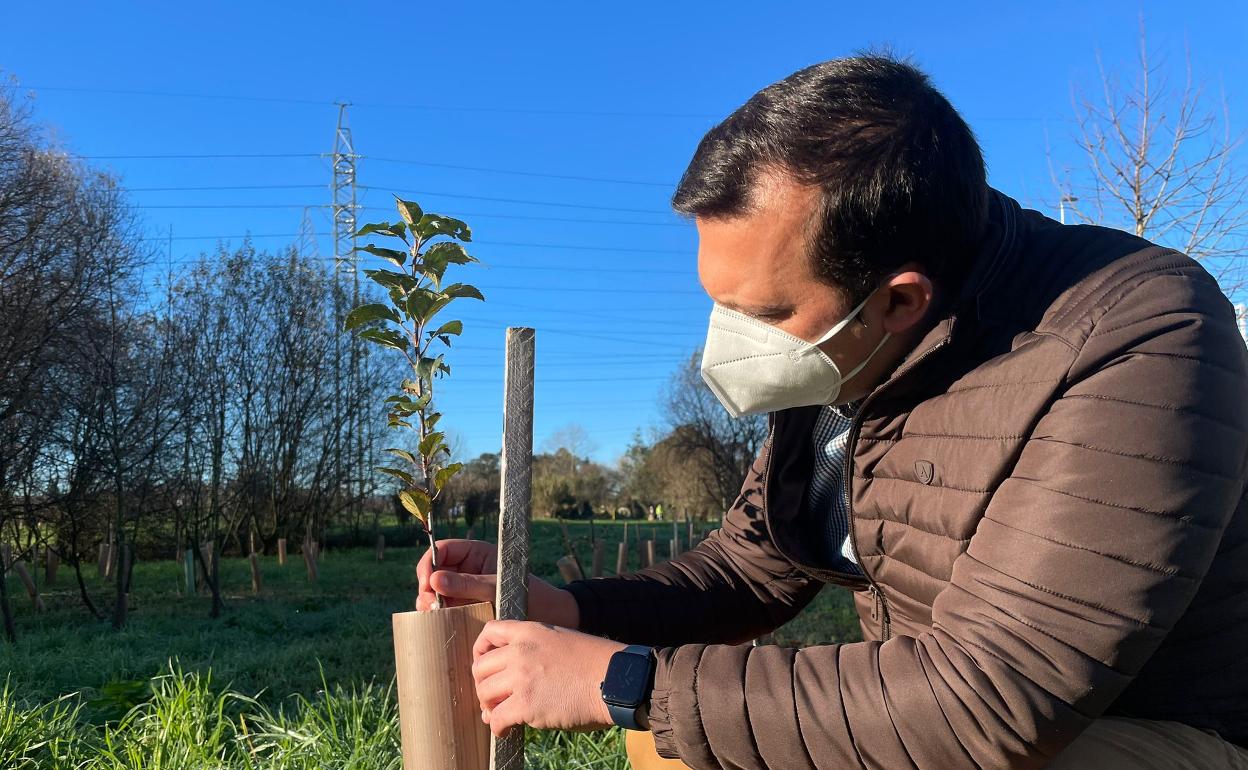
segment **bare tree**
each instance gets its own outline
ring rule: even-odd
[[[578,423],[572,422],[556,430],[543,442],[542,451],[546,453],[556,453],[560,448],[567,449],[574,457],[588,457],[596,451],[598,446],[586,429]]]
[[[38,477],[41,486],[52,485],[47,475],[52,465],[40,453],[46,449],[49,420],[55,419],[72,388],[58,387],[50,373],[62,368],[82,329],[99,319],[98,309],[107,306],[109,271],[127,266],[135,253],[133,237],[111,179],[80,166],[54,147],[46,146],[28,120],[28,109],[0,91],[0,533],[14,511],[29,518],[34,509],[31,491]],[[0,579],[0,608],[10,640],[15,634],[4,582]]]
[[[671,435],[665,442],[674,450],[684,453],[708,495],[719,502],[720,510],[724,510],[735,498],[766,437],[766,419],[759,415],[733,419],[703,382],[700,372],[701,351],[694,353],[675,373],[668,390],[665,412]]]
[[[1108,70],[1097,54],[1099,81],[1095,96],[1076,86],[1071,92],[1078,130],[1075,139],[1081,160],[1058,170],[1051,158],[1050,167],[1062,212],[1069,210],[1078,221],[1117,227],[1181,251],[1205,263],[1229,295],[1243,288],[1245,275],[1241,257],[1248,242],[1248,180],[1241,158],[1242,136],[1232,134],[1225,95],[1209,93],[1194,79],[1189,51],[1185,57],[1182,86],[1173,85],[1165,58],[1151,56],[1141,18],[1137,61],[1128,80]]]

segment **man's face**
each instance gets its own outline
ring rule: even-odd
[[[818,280],[806,245],[811,216],[819,202],[819,189],[802,185],[779,173],[760,177],[754,212],[730,219],[696,219],[699,236],[698,271],[704,289],[717,304],[743,313],[807,341],[815,341],[853,310],[855,304],[845,291]],[[845,384],[843,394],[854,401],[867,393],[917,341],[912,332],[930,305],[932,287],[926,276],[912,270],[916,265],[906,265],[886,283],[887,290],[875,293],[858,316],[865,324],[854,321],[820,347],[847,373],[869,356],[887,330],[899,339],[890,339],[862,372]]]

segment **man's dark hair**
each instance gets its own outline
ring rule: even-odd
[[[912,65],[889,56],[873,54],[824,62],[801,70],[760,91],[703,137],[673,196],[673,207],[682,214],[720,220],[750,213],[760,172],[777,170],[821,190],[821,206],[811,229],[810,250],[820,280],[846,290],[855,301],[866,297],[891,270],[908,261],[919,261],[942,288],[954,290],[966,273],[986,222],[988,192],[984,162],[973,132],[944,96],[933,87],[927,76]]]

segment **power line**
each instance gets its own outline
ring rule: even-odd
[[[633,361],[623,361],[607,359],[582,359],[576,360],[553,362],[539,362],[539,366],[545,369],[559,368],[582,369],[594,369],[602,367],[637,367],[637,363]],[[505,365],[504,361],[500,360],[494,363],[486,363],[470,361],[457,363],[453,358],[447,361],[454,369],[469,368],[491,368],[496,369],[501,373]],[[683,362],[686,357],[672,355],[666,359],[658,356],[647,357],[657,363],[677,364]]]
[[[699,120],[720,120],[725,116],[705,113],[601,111],[550,108],[445,105],[441,104],[373,102],[351,101],[353,107],[371,109],[385,109],[467,113],[489,113],[587,117]],[[28,85],[0,83],[0,87],[38,91],[197,99],[319,106],[334,106],[342,101],[287,97],[219,94],[103,88]],[[1076,118],[1021,115],[1007,116],[999,115],[968,115],[969,122],[1075,122]]]
[[[511,308],[539,312],[557,314],[561,316],[572,315],[600,320],[608,320],[631,324],[667,324],[672,321],[667,317],[661,319],[649,318],[639,318],[606,314],[546,306],[537,306],[491,300],[488,304],[493,307]],[[696,308],[701,315],[705,313],[705,308]],[[695,308],[681,308],[691,310]]]
[[[543,377],[539,374],[536,379],[536,384],[600,383],[603,378],[597,377],[549,378]],[[458,385],[494,385],[502,382],[504,372],[500,371],[497,378],[485,378],[481,379],[465,378],[454,378]],[[670,380],[670,376],[660,376],[655,375],[649,376],[611,377],[612,381],[648,382],[666,381]],[[450,362],[450,366],[454,371],[454,363]]]
[[[692,335],[700,337],[704,334],[703,330],[697,329],[682,331],[667,330],[663,331],[638,331],[629,329],[628,335],[651,337],[668,337],[668,338]],[[503,328],[515,326],[515,323],[504,323],[491,319],[466,317],[462,320],[468,323]],[[559,333],[573,333],[568,328],[544,324],[531,324],[539,331],[547,331]],[[576,327],[575,334],[583,334],[584,327]]]
[[[400,190],[403,194],[427,195],[450,198],[458,198],[528,205],[544,206],[662,215],[670,215],[674,212],[664,210],[601,206],[560,202],[514,199],[428,191]],[[137,209],[287,209],[326,208],[327,204],[145,204],[132,206]],[[393,212],[392,207],[374,206],[361,206],[359,210],[368,210]],[[365,189],[375,189],[363,186],[359,186]]]
[[[472,212],[457,212],[459,217],[557,222],[579,224],[595,224],[687,228],[691,225],[686,221],[675,222],[648,222],[632,220],[607,220],[494,213]],[[276,184],[272,185],[240,185],[161,187],[129,187],[117,188],[123,192],[211,191],[227,191],[273,189],[325,189],[329,186],[324,184],[306,185],[297,185]],[[185,240],[194,239],[212,239],[220,236],[192,236],[175,239]],[[373,186],[359,185],[359,189],[374,190],[389,189],[382,186]],[[391,210],[384,207],[364,207],[368,210]],[[136,206],[136,208],[151,208],[154,206]],[[316,207],[325,208],[324,203]],[[294,207],[283,205],[283,208]]]
[[[546,173],[451,164],[414,160],[398,159],[364,155],[363,159],[378,162],[399,164],[489,173],[568,180],[657,187],[669,189],[674,188],[674,183],[632,180],[587,176],[555,174]]]
[[[486,262],[480,266],[482,270],[489,271],[558,272],[598,274],[617,274],[641,276],[658,275],[670,275],[689,276],[693,275],[692,270],[660,269],[647,267],[625,268],[607,268],[585,267],[572,265],[564,266],[496,264]],[[200,257],[187,257],[181,259],[165,260],[164,264],[183,267],[200,264],[205,261]],[[334,262],[333,257],[314,257],[317,262]],[[267,237],[262,235],[254,236],[244,234],[232,237],[242,238]],[[156,237],[139,239],[145,241],[155,241],[168,240]],[[221,236],[225,238],[232,236]]]
[[[425,190],[398,190],[405,194],[425,195],[497,202],[595,210],[668,215],[673,212],[666,210],[596,206],[596,205],[503,198],[431,191]]]
[[[206,153],[184,154],[125,154],[103,155],[84,155],[69,153],[73,157],[86,160],[110,160],[129,159],[133,160],[178,159],[260,159],[329,157],[324,153]]]
[[[679,249],[654,249],[623,247],[589,246],[570,244],[560,244],[502,241],[472,241],[473,246],[505,246],[583,251],[597,251],[631,253],[664,254],[686,256],[690,254],[689,250]],[[289,233],[287,234],[243,234],[231,235],[175,237],[171,240],[204,240],[238,238],[298,237],[301,233]],[[168,241],[169,237],[161,237],[139,238],[140,242],[153,240]],[[316,235],[327,235],[319,231]]]
[[[524,114],[558,116],[663,118],[678,119],[719,119],[713,115],[682,113],[656,113],[528,108],[456,106],[414,103],[361,102],[351,101],[352,106],[373,109],[393,109],[444,112]],[[313,106],[331,106],[339,104],[342,100],[325,100],[285,97],[217,94],[126,89],[0,84],[7,87],[38,91],[119,95],[167,98],[181,98],[293,104]]]
[[[313,208],[322,209],[329,208],[329,204],[188,204],[144,204],[132,206],[132,208],[141,210],[154,209],[191,209],[195,210],[210,209],[298,209]]]
[[[359,154],[355,158],[378,162],[465,171],[564,180],[655,187],[670,189],[674,188],[674,183],[612,178],[606,177],[562,174],[443,163],[410,159],[382,157]],[[324,153],[192,153],[88,155],[69,153],[73,157],[84,160],[186,160],[209,159],[277,159],[330,157]]]
[[[160,187],[126,187],[116,188],[120,191],[132,193],[137,192],[199,191],[228,191],[274,189],[329,189],[329,184],[264,184],[260,185],[220,185],[198,186]]]
[[[471,243],[487,246],[508,246],[530,248],[559,249],[579,251],[596,251],[630,253],[665,254],[685,256],[689,256],[691,252],[687,249],[660,249],[621,247],[593,246],[582,246],[570,244],[533,243],[523,242],[501,241],[474,241]]]
[[[558,272],[645,275],[652,275],[656,274],[690,276],[691,272],[687,270],[674,270],[643,268],[600,268],[573,266],[550,266],[504,265],[485,263],[480,267],[487,271],[493,270],[535,272]],[[196,265],[202,261],[198,256],[174,260],[165,260],[165,264],[181,266]],[[234,236],[219,236],[222,238],[277,237],[260,235],[253,236],[245,234]],[[315,257],[317,262],[334,262],[333,257]],[[168,240],[167,238],[153,237],[138,240],[155,241]],[[280,237],[292,237],[287,234]]]
[[[626,225],[635,226],[672,227],[687,229],[691,229],[691,224],[685,221],[675,222],[647,222],[631,220],[603,220],[522,215],[458,212],[459,217],[542,221],[579,224]],[[366,207],[370,210],[380,210],[380,207]]]

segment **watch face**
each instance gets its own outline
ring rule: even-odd
[[[642,702],[648,694],[647,690],[650,664],[649,657],[632,653],[617,652],[613,656],[608,668],[607,674],[602,685],[602,695],[605,701],[621,705],[636,705]]]

